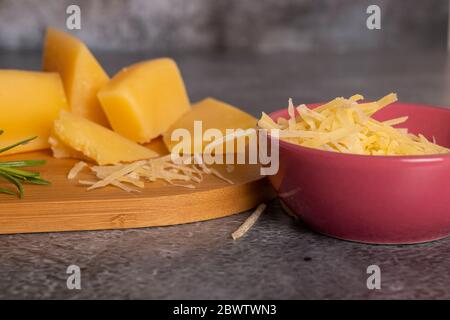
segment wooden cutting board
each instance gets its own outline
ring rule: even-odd
[[[74,180],[67,180],[67,173],[77,161],[66,159],[53,159],[49,151],[45,151],[1,157],[0,162],[16,159],[46,159],[47,163],[38,169],[44,178],[52,182],[50,186],[25,185],[25,197],[20,199],[0,193],[0,234],[82,230],[115,229],[173,225],[217,218],[235,214],[252,208],[274,197],[274,193],[267,180],[260,176],[258,165],[237,165],[232,173],[227,173],[223,167],[216,168],[233,181],[233,186],[213,176],[206,175],[204,180],[195,190],[169,185],[162,181],[147,184],[141,193],[129,193],[111,186],[90,191],[84,186],[78,184],[78,179],[89,180],[92,176],[87,169]]]

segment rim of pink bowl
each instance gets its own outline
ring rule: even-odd
[[[297,151],[301,151],[314,154],[325,157],[336,157],[358,159],[373,159],[371,161],[380,161],[401,162],[416,163],[441,162],[450,159],[450,153],[429,155],[394,156],[382,155],[365,155],[345,153],[322,150],[306,147],[288,142],[275,137],[273,138],[279,140],[279,145]],[[423,108],[430,108],[437,109],[444,112],[450,113],[450,108],[446,107],[440,107],[431,105],[411,103],[407,102],[399,101],[393,104],[398,104],[409,105],[414,107]],[[287,111],[287,107],[267,114],[274,120],[273,116]],[[317,107],[325,103],[314,103],[312,104],[308,104],[306,106]]]

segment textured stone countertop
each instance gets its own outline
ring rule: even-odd
[[[366,245],[337,240],[314,233],[303,224],[284,214],[277,200],[274,200],[252,230],[240,241],[233,241],[229,235],[248,217],[246,213],[211,221],[168,227],[107,231],[0,235],[0,299],[28,298],[63,298],[222,299],[397,298],[450,298],[450,238],[426,244],[399,246]],[[380,53],[333,55],[319,54],[311,55],[293,54],[260,56],[240,54],[226,55],[185,55],[176,57],[184,75],[192,100],[213,96],[239,106],[256,115],[262,110],[271,111],[286,105],[289,96],[298,102],[315,102],[362,92],[369,98],[375,98],[392,91],[398,92],[401,100],[445,106],[450,106],[449,74],[446,52],[410,53],[401,52],[393,53]],[[33,53],[2,53],[0,57],[0,68],[38,68],[40,56]],[[101,54],[100,59],[111,74],[126,65],[146,57],[145,55]],[[73,263],[80,266],[82,271],[81,290],[67,290],[66,285],[66,268]],[[366,286],[366,268],[373,264],[379,265],[382,273],[381,290],[368,290]]]

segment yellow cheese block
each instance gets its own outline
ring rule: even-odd
[[[100,165],[113,164],[121,162],[129,162],[156,157],[160,154],[125,138],[111,130],[97,124],[82,117],[72,114],[68,112],[62,111],[59,118],[54,122],[53,133],[55,137],[50,139],[52,146],[56,148],[60,153],[55,152],[54,156],[64,155],[64,148],[68,157],[78,157],[70,151],[67,147],[81,153],[88,158],[94,160]]]
[[[44,149],[49,147],[48,140],[54,120],[57,118],[61,110],[68,108],[63,86],[60,77],[57,73],[50,73],[12,70],[0,70],[0,130],[5,131],[0,137],[0,148],[37,135],[38,138],[25,145],[19,146],[1,154],[9,154],[35,150]]]
[[[237,108],[213,98],[207,98],[193,105],[191,111],[187,113],[172,125],[168,131],[164,133],[163,140],[167,148],[171,151],[179,141],[172,141],[171,136],[173,131],[179,128],[187,129],[190,133],[192,141],[194,141],[194,121],[202,121],[202,131],[204,132],[208,129],[219,129],[224,136],[226,133],[226,129],[244,129],[254,128],[257,122],[256,118]],[[209,142],[205,141],[202,144],[202,151]]]
[[[162,58],[139,63],[122,70],[104,87],[98,93],[99,99],[113,129],[120,134],[134,141],[141,143],[148,142],[165,132],[171,125],[190,109],[190,104],[180,72],[175,62],[168,58]]]
[[[68,33],[49,28],[47,31],[44,48],[43,67],[44,71],[52,71],[60,73],[64,86],[71,112],[81,116],[105,126],[109,126],[107,119],[101,107],[97,97],[97,92],[103,85],[109,81],[109,77],[93,55],[83,42]]]

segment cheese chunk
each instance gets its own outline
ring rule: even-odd
[[[97,97],[97,92],[103,85],[109,81],[109,77],[93,55],[83,42],[69,34],[64,32],[49,28],[47,31],[44,48],[43,67],[44,71],[52,71],[57,72],[61,75],[71,112],[81,116],[105,126],[109,126],[105,115],[101,107]]]
[[[37,138],[25,145],[19,146],[1,154],[9,154],[44,149],[49,147],[48,140],[54,120],[58,117],[60,110],[68,108],[63,86],[60,77],[57,73],[31,72],[27,71],[7,70],[0,70],[0,130],[5,131],[0,137],[0,147],[9,145],[31,137],[37,136]]]
[[[134,141],[141,143],[148,142],[165,132],[171,125],[190,109],[190,104],[180,72],[175,62],[167,58],[162,58],[136,64],[122,70],[104,87],[99,92],[98,97],[114,131]]]
[[[194,121],[202,121],[202,130],[203,132],[209,129],[219,129],[224,136],[226,135],[226,129],[244,129],[254,128],[257,122],[256,118],[237,108],[213,98],[207,98],[193,105],[191,111],[187,113],[172,125],[168,131],[164,133],[163,140],[167,148],[171,151],[178,142],[179,141],[171,141],[171,135],[176,129],[183,128],[189,131],[193,142],[196,137],[194,137]],[[203,141],[202,144],[202,150],[195,150],[195,152],[203,151],[205,147],[209,142]]]
[[[143,159],[146,159],[158,156],[158,153],[125,138],[115,132],[86,119],[62,110],[59,118],[54,122],[53,133],[55,137],[49,141],[60,151],[65,150],[67,155],[80,158],[73,153],[67,147],[71,148],[76,151],[80,152],[86,157],[97,162],[99,165],[114,164],[121,162],[130,162]],[[64,152],[60,152],[59,155],[64,155]]]

